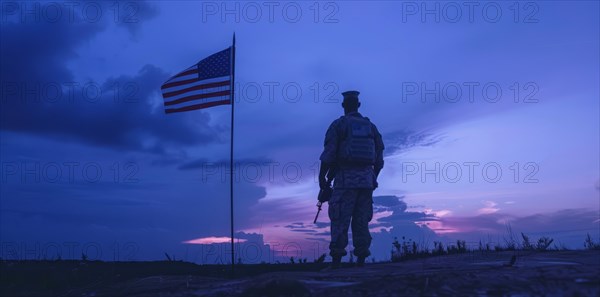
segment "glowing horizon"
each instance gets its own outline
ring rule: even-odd
[[[213,244],[226,243],[230,243],[231,241],[231,237],[218,237],[210,236],[212,237],[208,237],[200,238],[184,241],[181,243],[192,244]],[[242,243],[248,241],[245,239],[234,238],[235,243]]]

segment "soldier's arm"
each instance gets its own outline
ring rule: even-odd
[[[331,168],[330,164],[323,162],[321,162],[319,174],[319,185],[321,189],[328,187],[330,187],[330,183],[327,181],[331,181],[331,177],[328,173],[330,172]],[[327,175],[328,179],[325,179]]]
[[[337,171],[337,167],[333,164],[321,162],[319,174],[319,181],[326,181],[324,180],[332,181],[334,178]]]
[[[338,140],[336,128],[336,120],[330,126],[327,131],[325,138],[324,145],[324,149],[320,157],[321,163],[319,174],[319,180],[320,184],[326,181],[327,176],[327,180],[331,181],[335,175],[336,159],[337,159],[336,154],[337,152]]]
[[[376,126],[373,124],[374,129],[375,133],[375,149],[376,157],[374,167],[375,174],[376,178],[377,178],[384,165],[383,156],[384,145],[381,134],[379,132]]]
[[[331,181],[332,180],[333,180],[337,172],[337,166],[334,162],[334,164],[331,164],[329,169],[327,173],[327,179]]]

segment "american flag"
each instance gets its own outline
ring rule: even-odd
[[[167,80],[161,87],[162,94],[166,113],[173,113],[201,109],[220,105],[231,104],[231,91],[232,69],[233,69],[232,46],[204,59]]]

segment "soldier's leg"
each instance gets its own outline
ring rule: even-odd
[[[348,232],[357,194],[357,191],[353,189],[334,189],[329,204],[328,212],[331,222],[330,230],[331,230],[330,255],[333,257],[341,257],[346,255],[347,253],[345,249],[348,244]]]
[[[356,203],[353,210],[352,229],[352,235],[354,250],[354,254],[359,258],[367,258],[370,254],[369,247],[370,247],[372,238],[371,238],[368,225],[373,216],[373,208],[372,189],[360,189],[357,194]]]

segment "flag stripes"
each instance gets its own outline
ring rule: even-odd
[[[162,94],[166,113],[173,113],[201,109],[221,105],[231,104],[231,90],[232,52],[230,47],[206,58],[175,75],[165,82],[161,87]]]

